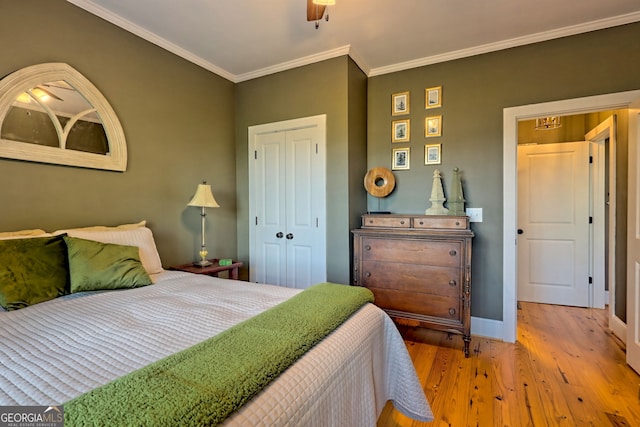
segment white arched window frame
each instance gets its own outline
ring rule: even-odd
[[[119,121],[114,111],[106,99],[92,83],[76,70],[67,64],[63,63],[44,63],[23,68],[3,78],[0,82],[0,129],[4,121],[5,117],[18,97],[24,93],[28,93],[34,88],[49,82],[64,81],[74,88],[82,95],[91,106],[91,110],[83,111],[81,115],[95,111],[103,126],[108,141],[108,153],[100,154],[66,149],[66,137],[70,127],[79,117],[71,118],[67,127],[63,128],[55,117],[55,113],[50,110],[46,111],[54,123],[59,140],[59,147],[54,147],[4,139],[0,139],[0,157],[14,159],[81,167],[119,171],[125,171],[127,163],[127,153],[125,136]]]

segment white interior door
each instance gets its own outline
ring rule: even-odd
[[[325,115],[252,127],[249,130],[250,156],[250,242],[251,246],[250,261],[250,281],[300,288],[305,288],[317,283],[326,281],[326,194]]]
[[[575,142],[570,143],[531,145],[518,146],[518,300],[545,303],[588,307],[589,303],[589,284],[590,262],[589,240],[590,193],[589,142]]]
[[[286,147],[285,132],[267,132],[255,135],[254,142],[254,179],[252,185],[255,190],[254,197],[256,204],[256,210],[253,216],[254,220],[253,228],[256,233],[256,239],[252,256],[255,260],[254,267],[249,270],[256,276],[250,280],[262,283],[277,284],[286,284],[286,242],[283,231],[287,228],[286,221]]]
[[[627,333],[626,347],[627,351],[627,362],[635,371],[640,373],[640,235],[640,99],[629,106],[628,174],[628,210],[627,225],[628,229],[627,238],[627,309],[626,313]]]
[[[320,211],[325,212],[324,202],[325,186],[318,178],[324,176],[324,163],[319,152],[318,131],[317,127],[309,127],[286,132],[287,171],[286,176],[286,222],[285,235],[287,254],[287,278],[286,283],[288,287],[304,288],[326,280],[325,241],[325,227],[320,225],[321,217]]]

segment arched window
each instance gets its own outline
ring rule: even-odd
[[[66,63],[48,63],[26,67],[0,79],[0,157],[48,163],[118,171],[126,171],[127,153],[124,133],[116,115],[108,102],[96,87],[80,73]]]

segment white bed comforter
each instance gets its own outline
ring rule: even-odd
[[[60,405],[70,399],[155,361],[206,339],[289,298],[300,290],[209,277],[178,272],[166,271],[158,277],[157,283],[143,288],[60,298],[24,309],[0,314],[0,405]],[[388,316],[374,305],[368,304],[338,329],[309,352],[242,408],[225,421],[226,426],[373,426],[385,403],[390,400],[406,415],[419,420],[432,420],[432,414],[401,336]]]

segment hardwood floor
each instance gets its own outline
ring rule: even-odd
[[[378,421],[378,427],[404,426],[450,426],[454,427],[475,426],[532,426],[640,426],[640,376],[625,363],[625,345],[607,329],[607,310],[579,308],[520,302],[518,313],[518,336],[515,344],[478,337],[472,337],[470,358],[465,359],[462,350],[462,339],[458,336],[448,338],[447,334],[418,328],[400,327],[435,417],[433,422],[423,423],[405,417],[388,403]]]

